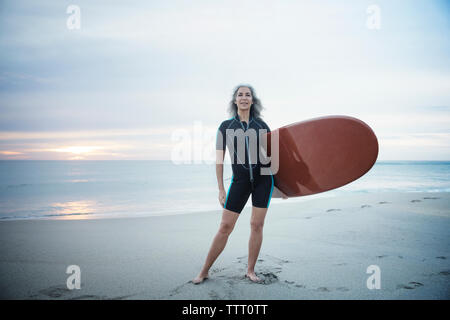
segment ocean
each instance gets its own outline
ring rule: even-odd
[[[215,170],[215,164],[185,164],[179,165],[167,161],[47,161],[4,160],[0,162],[0,220],[29,219],[80,219],[146,216],[180,214],[199,211],[220,210]],[[450,161],[378,161],[371,170],[359,179],[343,187],[316,195],[294,198],[288,200],[272,199],[271,205],[283,201],[306,201],[320,197],[335,197],[343,194],[362,193],[395,192],[450,192]],[[224,184],[227,191],[231,178],[231,168],[226,163],[224,171]],[[251,198],[246,205],[251,207]]]

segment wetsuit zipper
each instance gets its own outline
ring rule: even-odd
[[[254,182],[252,166],[250,153],[249,148],[248,136],[245,136],[246,149],[247,151],[249,163],[249,168],[251,187],[253,191],[253,182]],[[243,129],[245,132],[249,128],[249,124],[247,124],[247,129],[243,126],[242,122],[240,122]]]

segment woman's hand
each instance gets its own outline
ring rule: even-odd
[[[224,207],[226,198],[226,193],[224,189],[220,189],[219,192],[219,197],[218,195],[219,201],[222,207]]]

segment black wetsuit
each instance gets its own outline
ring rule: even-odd
[[[270,132],[268,125],[259,118],[250,117],[249,122],[241,122],[239,116],[237,115],[233,118],[223,121],[218,130],[216,142],[216,150],[225,150],[227,145],[229,150],[232,163],[233,176],[228,190],[224,208],[237,213],[241,212],[252,193],[252,206],[262,208],[268,208],[274,186],[273,176],[270,170],[270,163],[265,155],[264,140],[261,139],[264,134]],[[260,152],[263,147],[263,153]]]

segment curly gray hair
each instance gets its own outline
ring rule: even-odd
[[[260,100],[256,95],[256,93],[254,89],[251,85],[245,84],[241,84],[237,86],[236,86],[233,92],[231,102],[230,100],[228,111],[234,118],[237,114],[238,109],[235,103],[235,102],[238,90],[242,87],[246,87],[250,89],[252,97],[253,103],[250,110],[250,115],[255,118],[260,118],[262,109],[264,109]]]

